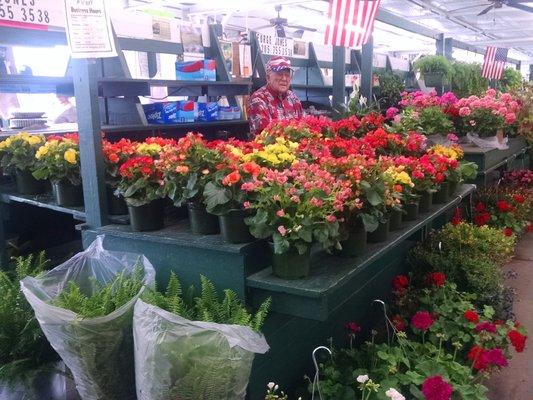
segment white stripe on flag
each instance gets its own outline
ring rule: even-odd
[[[372,4],[372,11],[370,21],[370,23],[366,30],[366,33],[364,37],[363,41],[361,45],[366,44],[370,38],[371,35],[373,31],[375,20],[379,6],[380,2],[380,0],[375,0]]]

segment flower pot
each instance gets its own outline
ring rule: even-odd
[[[388,219],[384,222],[380,222],[377,229],[375,231],[371,232],[368,233],[368,241],[373,243],[382,242],[388,240],[389,236],[390,228],[389,229],[390,222]]]
[[[428,87],[439,87],[443,86],[443,76],[442,74],[434,73],[426,73],[422,75],[424,79],[424,84]]]
[[[202,235],[219,234],[219,227],[218,220],[217,216],[212,214],[208,213],[203,205],[199,206],[194,203],[187,203],[189,218],[191,229],[193,234]]]
[[[401,210],[397,210],[393,209],[390,214],[389,223],[389,230],[392,231],[400,229],[402,224],[402,216],[403,212]]]
[[[53,193],[57,203],[59,206],[68,207],[72,207],[83,206],[83,193],[82,184],[74,185],[68,181],[60,181],[58,182],[53,182],[52,185]]]
[[[230,243],[246,243],[254,240],[253,236],[250,234],[249,227],[245,224],[244,219],[249,215],[245,210],[233,209],[228,212],[227,214],[219,216],[220,231],[224,240]]]
[[[407,213],[403,215],[402,219],[405,221],[412,221],[417,219],[419,214],[419,205],[418,201],[413,203],[408,203],[404,204],[404,208],[406,212]]]
[[[24,195],[30,195],[42,193],[44,190],[44,182],[38,180],[34,178],[31,172],[27,170],[22,170],[16,169],[15,175],[17,192]]]
[[[457,181],[449,181],[449,196],[452,197],[455,193],[457,190],[459,186],[459,182]]]
[[[127,206],[130,219],[130,224],[133,231],[151,231],[163,228],[164,224],[164,205],[162,200],[158,199],[146,204],[139,206],[135,206],[129,205]]]
[[[431,192],[425,191],[419,194],[421,194],[421,195],[419,203],[419,212],[422,213],[427,212],[429,211],[432,204],[433,193]]]
[[[347,239],[341,241],[342,248],[339,253],[340,256],[347,257],[355,257],[363,254],[367,247],[367,232],[362,221],[358,218],[355,223],[350,225],[347,230]]]
[[[276,254],[274,251],[274,246],[272,242],[270,244],[273,253],[272,260],[272,267],[274,275],[284,279],[297,279],[305,277],[309,275],[310,265],[310,246],[304,254],[300,254],[296,248],[291,246],[287,252],[280,254]]]
[[[449,201],[449,182],[445,181],[441,183],[439,190],[433,194],[433,203],[436,204],[440,204],[445,203]]]
[[[114,190],[111,186],[106,186],[107,199],[108,207],[108,215],[123,215],[128,213],[128,207],[125,201],[122,197],[119,197],[114,194]]]

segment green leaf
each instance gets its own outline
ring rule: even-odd
[[[380,205],[383,201],[380,195],[374,189],[370,188],[371,189],[365,190],[365,194],[368,201],[373,207]]]
[[[274,249],[276,254],[282,254],[288,251],[290,246],[290,245],[289,241],[277,233],[274,233],[273,235]]]
[[[376,216],[370,214],[364,213],[362,213],[361,216],[365,229],[367,232],[371,232],[375,231],[378,227],[379,226],[379,222]]]
[[[207,211],[215,214],[220,213],[220,205],[226,205],[231,199],[231,194],[228,189],[221,186],[211,181],[206,184],[203,193]]]

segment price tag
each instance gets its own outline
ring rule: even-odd
[[[64,0],[65,4],[67,27],[66,26],[67,37],[73,58],[89,58],[112,57],[117,56],[111,25],[110,16],[106,8],[105,0]]]
[[[294,43],[292,38],[285,38],[269,35],[258,33],[257,36],[258,43],[260,47],[261,52],[266,55],[282,56],[287,57],[293,57],[294,47]]]
[[[8,26],[12,26],[30,29],[47,29],[48,26],[61,27],[65,27],[65,15],[63,2],[58,0],[0,0],[0,25]]]

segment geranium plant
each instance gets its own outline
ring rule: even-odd
[[[71,135],[60,137],[56,136],[50,137],[36,152],[35,157],[37,161],[33,175],[36,179],[48,179],[54,183],[62,181],[67,181],[74,185],[78,185],[81,181],[79,159],[79,154],[78,139],[77,135]]]
[[[134,155],[136,150],[135,147],[136,144],[125,138],[121,138],[118,142],[113,143],[106,140],[102,142],[105,165],[106,165],[106,183],[115,188],[120,178],[119,169],[122,164]]]
[[[120,179],[115,194],[123,197],[128,205],[136,207],[151,203],[153,201],[163,197],[161,189],[163,184],[162,173],[156,162],[153,158],[146,156],[138,156],[129,159],[121,165],[119,169]]]
[[[35,155],[38,149],[44,144],[45,140],[44,136],[36,134],[34,135],[25,132],[20,133],[9,137],[0,143],[0,151],[1,165],[6,173],[13,173],[17,170],[24,171],[31,171],[35,168],[36,160]]]

